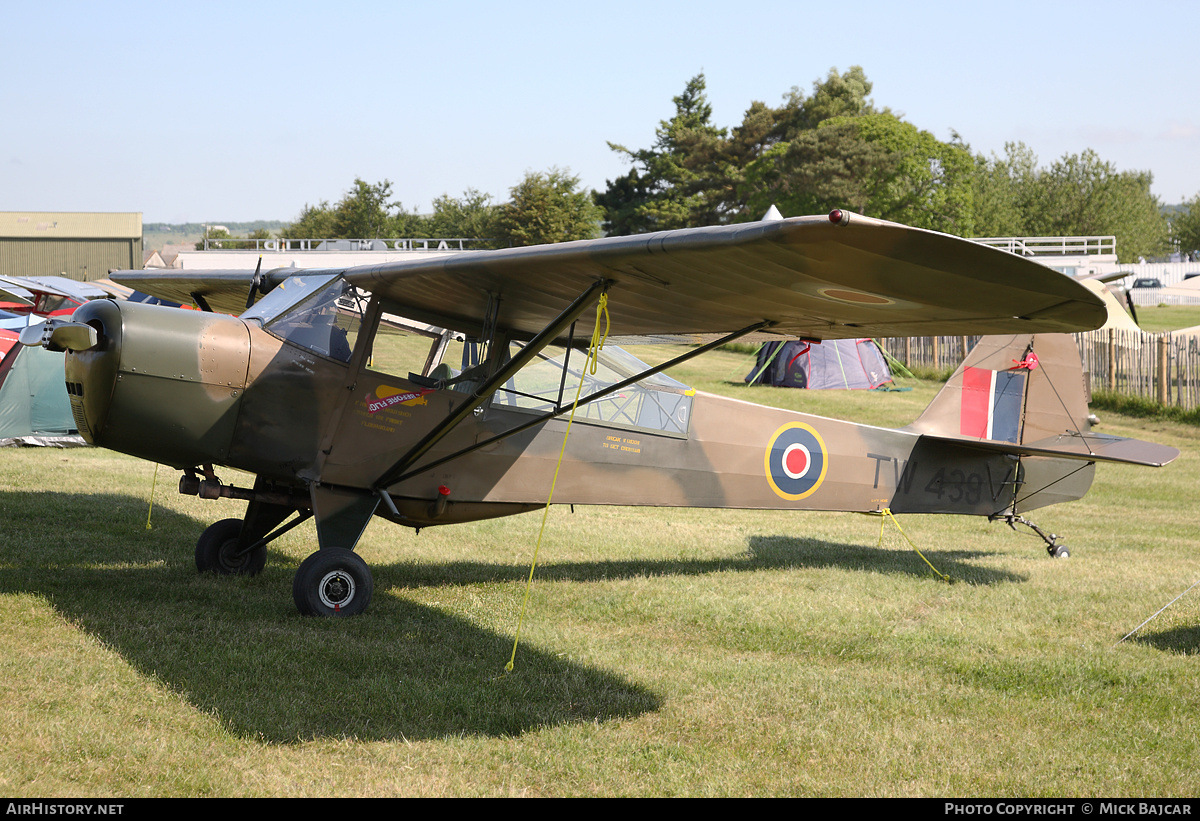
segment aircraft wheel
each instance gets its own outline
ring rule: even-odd
[[[1069,558],[1070,554],[1066,545],[1058,544],[1048,548],[1048,551],[1051,557],[1056,558]]]
[[[294,577],[293,594],[295,603],[301,615],[336,616],[350,616],[360,614],[368,607],[373,591],[373,579],[368,565],[353,551],[342,548],[326,548],[317,551],[302,562]]]
[[[264,568],[266,560],[266,549],[264,545],[248,553],[238,555],[238,539],[242,524],[240,519],[232,518],[215,522],[204,531],[198,540],[195,551],[195,560],[198,572],[211,572],[221,575],[256,575]]]

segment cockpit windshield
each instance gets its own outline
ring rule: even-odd
[[[253,319],[264,325],[305,298],[328,285],[339,277],[335,274],[298,274],[287,278],[260,299],[239,317],[245,320]]]
[[[348,362],[360,327],[367,300],[367,295],[336,275],[320,274],[316,275],[295,275],[282,282],[255,305],[241,315],[241,319],[258,321],[266,330],[283,339],[339,361]]]

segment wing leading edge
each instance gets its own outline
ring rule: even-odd
[[[1006,252],[947,235],[840,212],[848,218],[836,223],[829,217],[807,217],[491,251],[481,251],[344,269],[345,279],[380,296],[392,311],[443,327],[470,332],[481,328],[490,303],[499,302],[496,326],[512,334],[532,336],[548,325],[574,298],[599,279],[607,282],[613,335],[714,333],[732,331],[760,321],[770,321],[772,333],[817,339],[940,334],[983,334],[1007,331],[1058,332],[1097,328],[1107,318],[1102,300],[1069,277]],[[172,300],[202,292],[217,311],[241,312],[249,288],[251,272],[187,273],[113,272],[115,281]]]

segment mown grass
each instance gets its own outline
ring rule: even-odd
[[[291,573],[314,546],[310,525],[271,544],[266,572],[252,580],[197,576],[191,556],[197,534],[212,520],[241,514],[240,503],[178,496],[173,472],[159,472],[150,531],[145,528],[154,466],[101,450],[1,450],[0,471],[0,792],[12,796],[603,795],[1192,796],[1200,789],[1194,717],[1200,705],[1200,592],[1187,595],[1125,643],[1119,639],[1200,577],[1193,509],[1200,472],[1200,429],[1169,420],[1134,418],[1107,411],[1102,430],[1177,445],[1184,455],[1162,471],[1102,464],[1089,497],[1035,514],[1040,525],[1066,536],[1073,558],[1051,561],[1037,538],[973,518],[902,516],[903,530],[953,583],[939,581],[890,524],[847,514],[555,507],[551,514],[513,672],[505,677],[540,515],[412,532],[376,521],[359,545],[377,580],[373,606],[357,620],[325,621],[296,616],[290,597]],[[715,352],[673,372],[696,387],[876,424],[902,425],[917,415],[939,385],[922,381],[905,393],[793,391],[740,385],[746,354]]]
[[[1200,305],[1185,305],[1179,306],[1158,305],[1137,307],[1137,321],[1144,332],[1155,333],[1176,330],[1200,325]]]

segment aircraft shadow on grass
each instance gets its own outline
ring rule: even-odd
[[[522,643],[515,672],[501,678],[513,639],[459,617],[394,596],[378,596],[365,618],[336,620],[296,616],[289,600],[290,576],[273,568],[254,578],[202,577],[195,572],[189,535],[202,529],[192,517],[160,507],[154,511],[154,530],[146,533],[146,501],[127,495],[40,493],[32,513],[29,493],[0,493],[0,508],[10,512],[0,524],[0,592],[41,594],[63,615],[102,640],[137,670],[185,696],[195,708],[213,714],[235,733],[273,743],[346,736],[364,740],[422,739],[454,734],[505,736],[562,724],[620,719],[658,710],[662,699],[649,689],[610,673]],[[649,575],[700,575],[722,571],[825,567],[920,575],[931,571],[911,552],[784,537],[752,537],[746,555],[724,559],[664,561],[603,561],[546,565],[538,571],[538,579],[588,581]],[[529,569],[509,565],[455,562],[431,565],[403,562],[379,568],[375,585],[382,590],[524,579]],[[944,573],[968,575],[975,584],[1021,581],[1015,574],[973,568],[961,561],[970,552],[934,551],[929,556]],[[44,511],[59,511],[54,527],[48,527]]]
[[[922,577],[933,576],[929,566],[913,551],[824,541],[819,539],[761,535],[750,537],[747,551],[741,555],[708,559],[624,560],[599,560],[591,562],[544,562],[536,569],[536,578],[547,581],[596,581],[647,576],[698,575],[732,571],[751,572],[778,569],[833,568]],[[482,562],[445,562],[436,564],[400,564],[377,570],[377,583],[393,588],[412,588],[469,583],[523,580],[528,576],[529,566],[504,565]],[[1006,571],[979,567],[969,561],[985,555],[982,551],[958,550],[922,550],[924,554],[937,569],[957,581],[983,585],[1026,581],[1026,577]]]
[[[1200,626],[1187,626],[1149,633],[1134,638],[1138,642],[1165,651],[1185,655],[1200,655]]]
[[[514,640],[443,611],[389,596],[378,596],[365,618],[339,620],[308,618],[295,614],[290,598],[291,576],[271,567],[255,579],[197,575],[185,535],[203,528],[189,516],[156,507],[152,535],[146,534],[146,500],[123,495],[39,494],[38,509],[64,512],[51,529],[43,516],[25,516],[32,493],[0,493],[0,508],[10,513],[0,524],[0,593],[30,593],[45,597],[63,617],[82,626],[141,673],[184,695],[195,708],[212,714],[237,734],[274,743],[346,737],[368,740],[422,739],[452,735],[514,735],[548,726],[626,718],[657,710],[662,700],[649,689],[615,675],[521,643],[514,673],[501,677]]]

